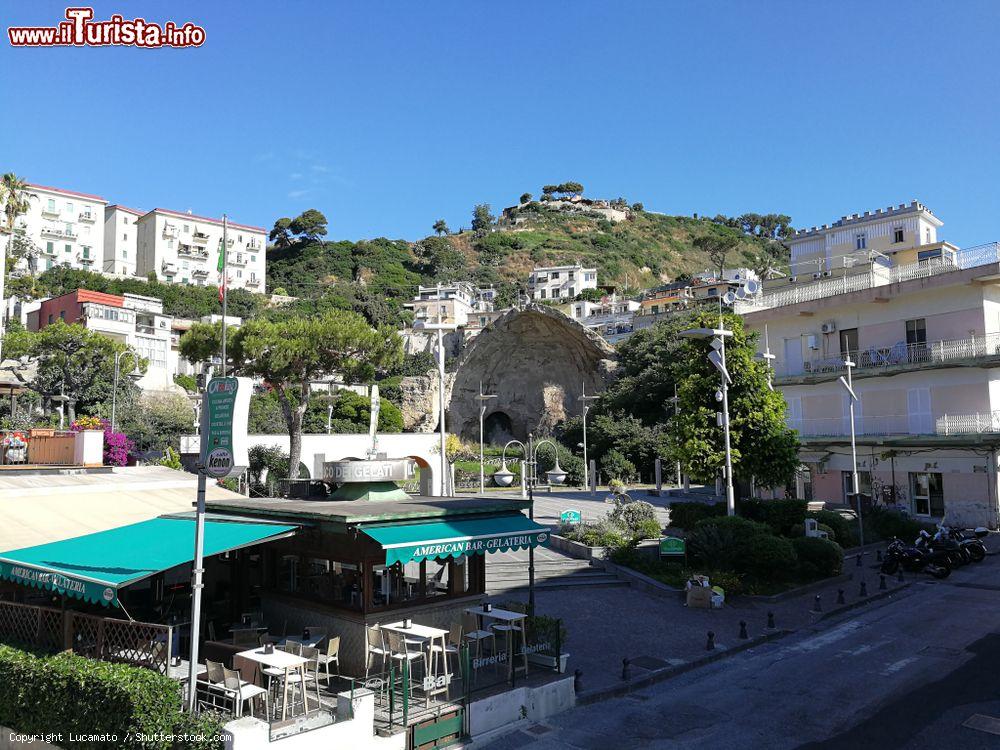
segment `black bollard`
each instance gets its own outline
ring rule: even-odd
[[[767,628],[772,630],[776,628],[774,614],[771,610],[767,614]]]
[[[574,691],[577,695],[582,689],[582,670],[578,668],[574,673]]]
[[[859,596],[863,598],[868,596],[866,582],[862,580],[860,585],[860,589]]]
[[[886,579],[885,575],[880,575],[880,579],[879,590],[887,590],[887,586]]]
[[[863,563],[863,552],[859,552],[856,557],[856,567],[862,567]]]
[[[877,553],[877,559],[878,563],[883,561],[882,550],[878,548]]]
[[[739,638],[745,640],[750,638],[747,631],[747,625],[746,621],[740,621],[740,627]]]
[[[845,593],[843,589],[838,589],[837,604],[840,605],[845,605]]]
[[[905,582],[904,581],[903,571],[901,567],[898,570],[897,578],[897,582],[901,583]]]
[[[715,633],[712,631],[708,631],[707,635],[707,639],[706,650],[710,651],[715,649]]]
[[[821,597],[820,595],[815,595],[813,607],[812,612],[822,612],[822,608]]]
[[[631,677],[631,671],[630,660],[627,658],[623,658],[622,663],[622,671],[621,680],[629,680]]]

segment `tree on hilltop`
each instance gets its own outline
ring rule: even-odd
[[[439,219],[434,222],[432,229],[438,235],[445,235],[451,233],[444,219]]]
[[[474,232],[479,233],[483,233],[489,230],[496,220],[491,211],[491,206],[485,203],[483,204],[478,204],[474,207],[471,227]]]

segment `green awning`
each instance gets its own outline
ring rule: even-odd
[[[107,606],[118,603],[118,590],[157,573],[194,560],[194,517],[161,517],[133,524],[56,542],[0,553],[0,577],[16,583],[43,588]],[[205,521],[204,555],[209,556],[289,535],[296,530],[296,526],[231,519],[212,518]]]
[[[358,528],[381,545],[386,552],[386,565],[435,558],[456,558],[469,555],[534,547],[547,542],[549,527],[536,523],[520,513],[486,518],[471,518],[373,526],[363,525]]]

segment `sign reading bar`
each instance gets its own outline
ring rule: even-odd
[[[580,510],[576,509],[566,509],[560,513],[560,522],[564,525],[579,525],[582,521],[582,514]]]
[[[411,459],[381,460],[362,461],[352,460],[324,462],[324,478],[328,481],[336,483],[350,483],[392,481],[403,482],[412,480],[415,476],[415,464]]]
[[[247,432],[250,399],[252,392],[252,380],[240,377],[220,377],[212,379],[208,384],[203,399],[203,406],[200,460],[205,473],[215,478],[222,478],[242,474],[248,466]]]
[[[686,543],[684,539],[677,537],[664,537],[659,540],[659,553],[661,557],[685,556],[686,552]]]

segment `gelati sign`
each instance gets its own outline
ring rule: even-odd
[[[242,474],[248,466],[247,432],[250,397],[252,393],[252,382],[249,378],[227,377],[214,378],[208,383],[203,399],[201,446],[201,463],[206,474],[216,479]]]
[[[394,481],[403,482],[411,480],[415,477],[415,463],[409,459],[399,459],[397,460],[356,460],[334,461],[324,463],[324,475],[326,480],[337,483],[348,483]]]

